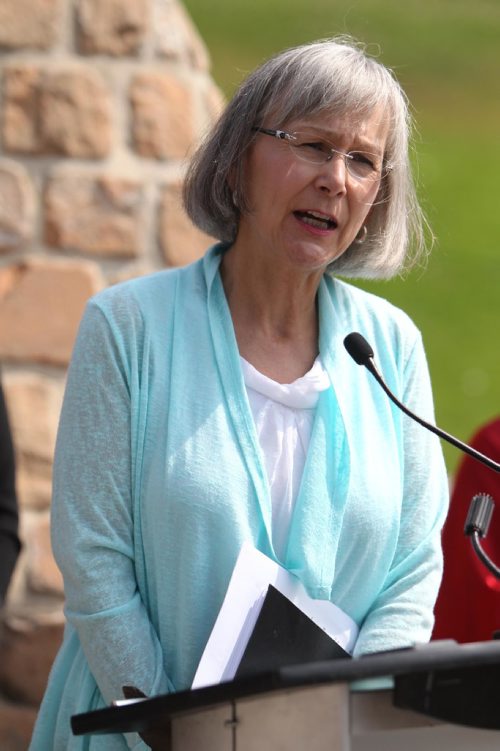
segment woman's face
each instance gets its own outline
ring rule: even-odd
[[[285,141],[259,132],[244,165],[250,211],[241,216],[236,244],[247,248],[251,252],[303,270],[322,273],[329,264],[346,250],[356,237],[366,219],[379,190],[379,183],[355,178],[347,171],[344,158],[336,153],[331,160],[321,164],[310,163],[297,157]],[[327,141],[342,152],[363,151],[383,157],[389,127],[382,110],[376,110],[369,114],[358,118],[322,115],[288,122],[282,129],[288,132],[305,131]],[[266,122],[261,126],[275,129],[276,123]]]

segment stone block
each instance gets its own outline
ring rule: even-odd
[[[129,180],[107,177],[92,177],[79,173],[65,173],[53,177],[48,183],[45,194],[45,240],[50,246],[79,251],[95,255],[129,258],[138,256],[140,252],[141,224],[141,210],[143,199],[142,187],[137,183]]]
[[[21,455],[18,460],[16,469],[17,473],[17,491],[19,504],[21,508],[27,508],[40,510],[49,508],[51,500],[52,490],[52,465],[42,460],[38,460],[33,456],[28,457]]]
[[[3,751],[24,751],[28,748],[36,719],[37,713],[37,709],[32,707],[20,706],[0,699],[0,748]]]
[[[27,592],[26,587],[26,552],[25,547],[22,547],[9,583],[4,605],[4,614],[17,606],[22,608],[26,600],[26,596]],[[21,509],[21,519],[23,514]],[[0,628],[0,636],[1,634],[1,626]],[[0,697],[1,699],[1,690]]]
[[[112,285],[150,274],[156,272],[158,269],[158,265],[153,264],[149,259],[122,265],[117,271],[110,273],[108,280],[109,284]]]
[[[170,266],[180,266],[191,262],[202,256],[208,247],[216,241],[201,231],[191,222],[184,209],[182,203],[180,183],[173,183],[164,187],[160,203],[159,236],[160,245],[166,264]]]
[[[187,84],[176,77],[167,73],[151,71],[137,74],[132,81],[130,91],[130,99],[132,111],[132,136],[133,146],[140,156],[157,159],[183,159],[192,145],[195,137],[194,113],[191,92]]]
[[[0,4],[0,46],[5,48],[14,50],[26,47],[46,50],[53,46],[56,40],[61,23],[61,0],[2,0]]]
[[[51,377],[34,372],[26,371],[8,371],[3,374],[3,387],[9,411],[9,416],[17,454],[38,457],[44,460],[51,461],[53,456],[59,417],[64,389],[64,379]]]
[[[27,361],[57,365],[66,365],[69,361],[78,325],[87,299],[103,286],[99,270],[90,261],[58,260],[34,258],[0,268],[0,360]]]
[[[80,51],[85,54],[92,54],[99,53],[117,56],[124,55],[135,55],[139,50],[147,29],[149,5],[149,0],[79,0],[77,7],[78,46]]]
[[[50,522],[49,511],[40,513],[30,512],[23,512],[21,532],[26,552],[26,567],[25,572],[27,591],[37,594],[63,595],[63,581],[61,573],[55,562],[52,552],[50,537]]]
[[[222,113],[226,105],[226,99],[222,91],[213,81],[209,80],[206,89],[204,97],[209,122],[215,122]]]
[[[64,381],[28,371],[6,371],[3,376],[3,386],[8,407],[13,437],[16,450],[17,487],[20,506],[24,508],[43,509],[50,507],[52,463],[58,423],[64,388]]]
[[[42,699],[51,666],[61,643],[64,628],[62,623],[37,623],[29,619],[12,617],[5,620],[0,631],[0,690],[7,699],[33,706],[38,706]]]
[[[92,68],[76,68],[52,73],[48,73],[45,77],[40,99],[40,113],[41,127],[44,149],[72,157],[89,158],[100,158],[110,153],[112,140],[110,94],[101,76]]]
[[[187,64],[197,70],[208,71],[210,64],[210,60],[207,48],[183,5],[176,0],[154,0],[154,26],[156,42],[156,51],[159,56]]]
[[[33,154],[39,153],[42,147],[38,112],[42,77],[40,69],[34,65],[24,64],[4,68],[3,76],[3,105],[1,113],[1,133],[3,146],[5,151]]]
[[[2,134],[5,151],[11,153],[44,154],[59,154],[77,158],[102,158],[109,154],[112,144],[111,95],[102,78],[95,69],[81,66],[69,66],[65,69],[45,71],[28,64],[8,66],[4,72],[4,107]]]
[[[28,173],[20,164],[12,160],[1,159],[0,164],[0,251],[21,246],[31,237],[33,230],[35,203],[34,189]]]

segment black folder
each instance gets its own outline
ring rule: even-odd
[[[341,646],[285,596],[273,586],[269,585],[260,613],[236,672],[235,678],[243,677],[276,669],[289,665],[335,659],[343,659],[352,657]]]

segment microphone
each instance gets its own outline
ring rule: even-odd
[[[388,396],[405,414],[427,429],[496,472],[500,472],[500,464],[436,426],[429,423],[408,409],[391,391],[382,378],[374,362],[374,353],[372,347],[360,333],[352,332],[344,338],[344,345],[347,351],[357,364],[365,366],[372,374]],[[500,568],[496,566],[480,545],[480,539],[486,536],[494,507],[494,503],[492,497],[486,494],[479,494],[474,496],[471,502],[464,530],[465,535],[471,538],[471,542],[475,552],[481,561],[496,578],[500,580]]]
[[[372,347],[360,333],[356,332],[352,332],[344,338],[344,345],[347,351],[357,364],[365,366],[372,374],[388,396],[404,413],[424,427],[462,451],[466,453],[495,471],[500,473],[500,464],[436,426],[426,421],[411,411],[401,402],[397,398],[390,390],[382,378],[374,362],[374,353]]]

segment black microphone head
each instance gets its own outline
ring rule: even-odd
[[[370,345],[360,333],[356,332],[352,332],[344,338],[344,345],[347,351],[357,364],[366,366],[371,364],[371,360],[374,356],[374,353]]]

